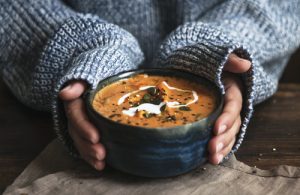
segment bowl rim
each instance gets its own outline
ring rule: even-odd
[[[134,129],[144,130],[149,131],[153,130],[154,131],[158,131],[163,130],[161,131],[174,130],[184,127],[204,123],[209,120],[210,121],[218,116],[223,108],[224,104],[224,95],[219,87],[213,82],[199,75],[194,74],[183,70],[168,68],[142,68],[138,69],[134,69],[126,71],[123,71],[114,75],[108,77],[100,81],[94,89],[88,88],[83,96],[85,104],[87,110],[91,112],[102,120],[107,122],[120,127],[125,126]],[[155,73],[162,73],[161,76],[172,76],[172,72],[177,74],[181,73],[183,74],[190,75],[198,80],[201,80],[213,87],[215,91],[218,95],[218,100],[219,104],[215,108],[208,116],[196,121],[184,124],[185,125],[180,125],[165,127],[156,127],[136,126],[123,123],[117,122],[106,117],[97,112],[92,105],[92,102],[96,93],[103,88],[111,84],[120,80],[125,79],[138,74],[149,74],[154,73],[151,75],[156,75]],[[187,79],[183,75],[182,78]],[[113,80],[112,83],[108,81]],[[194,79],[188,79],[192,81]]]

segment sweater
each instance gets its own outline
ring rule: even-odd
[[[117,0],[87,0],[83,1],[75,0],[0,0],[0,64],[1,76],[14,95],[26,105],[38,110],[52,112],[55,131],[70,153],[76,156],[78,153],[68,133],[67,122],[62,102],[58,97],[59,90],[72,80],[84,80],[94,89],[101,80],[123,71],[144,67],[173,68],[188,71],[203,77],[217,84],[224,93],[224,89],[221,77],[223,67],[230,53],[234,53],[243,58],[251,61],[252,65],[250,70],[240,75],[245,87],[243,106],[241,114],[242,118],[242,124],[235,144],[232,149],[231,153],[235,152],[239,147],[245,135],[246,129],[252,114],[254,105],[267,99],[276,91],[279,79],[290,56],[298,48],[300,41],[300,0],[283,1],[279,0],[166,0],[129,0],[125,1]]]

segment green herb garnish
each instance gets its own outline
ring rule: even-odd
[[[157,95],[157,94],[159,90],[155,87],[151,87],[147,89],[147,91],[150,95],[154,96]]]
[[[157,105],[158,105],[163,101],[158,97],[154,99],[151,99],[150,103]]]
[[[150,102],[151,98],[150,94],[145,94],[142,99],[143,102],[148,103]]]

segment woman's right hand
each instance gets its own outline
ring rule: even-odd
[[[105,166],[105,150],[104,146],[100,142],[100,136],[99,132],[93,124],[91,123],[86,114],[86,111],[82,95],[86,89],[87,84],[83,81],[73,81],[60,91],[59,95],[60,99],[64,101],[65,112],[68,119],[68,129],[69,133],[72,138],[77,149],[82,158],[97,170],[103,170]]]

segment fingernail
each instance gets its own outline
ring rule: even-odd
[[[101,154],[97,153],[96,156],[97,160],[102,160],[102,158]]]
[[[61,90],[62,91],[68,90],[72,88],[72,84],[70,84],[68,85]]]
[[[227,128],[227,126],[225,125],[221,125],[219,129],[218,130],[218,134],[220,134],[224,132]]]
[[[220,154],[217,156],[218,164],[222,162],[220,161],[222,161],[224,156],[221,154]]]
[[[224,146],[222,142],[218,144],[217,143],[216,152],[216,153],[220,152],[223,148],[223,146]]]

